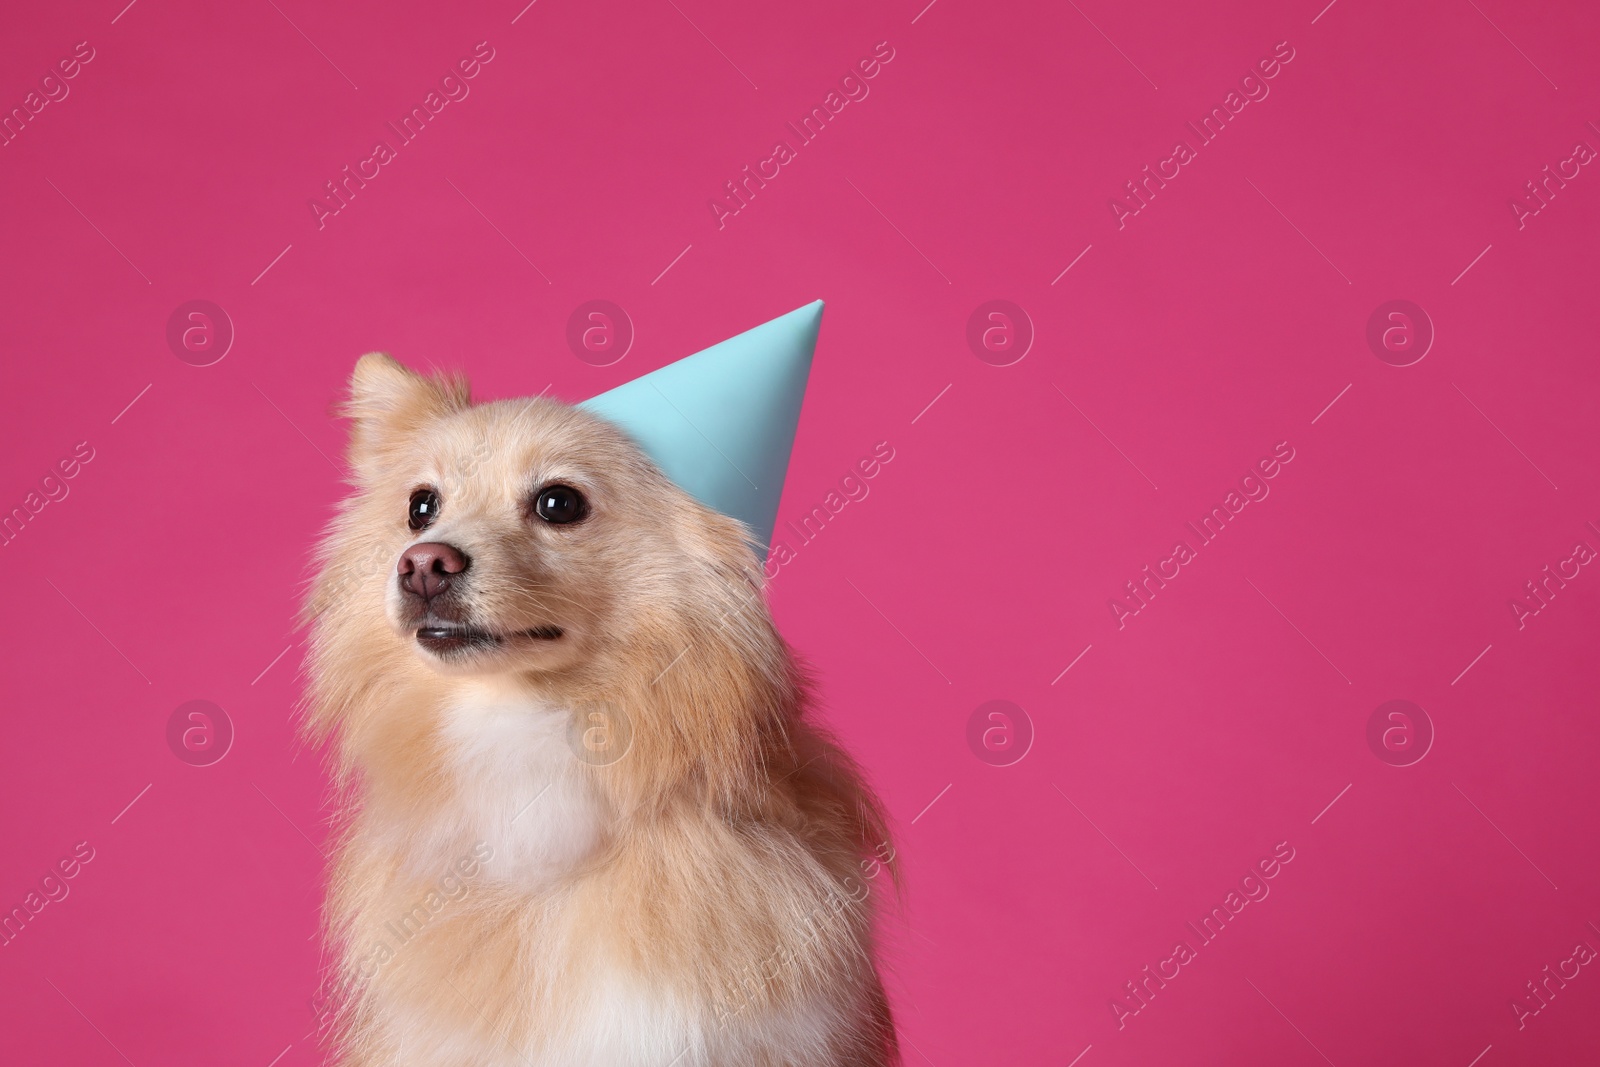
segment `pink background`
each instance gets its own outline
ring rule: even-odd
[[[78,841],[96,855],[0,954],[0,1058],[17,1063],[311,1065],[325,779],[291,729],[302,643],[293,621],[312,543],[338,495],[342,429],[328,414],[355,357],[370,349],[469,371],[480,396],[588,396],[821,296],[829,304],[779,522],[810,510],[880,440],[896,457],[772,583],[779,623],[821,675],[825,715],[867,767],[897,821],[907,906],[889,923],[887,964],[908,1062],[937,1064],[1571,1064],[1600,1058],[1600,971],[1587,966],[1520,1029],[1510,1001],[1582,942],[1600,949],[1594,716],[1600,576],[1586,567],[1520,628],[1508,602],[1581,541],[1600,549],[1594,312],[1600,176],[1588,165],[1521,227],[1509,201],[1581,141],[1600,148],[1600,15],[1589,5],[1475,0],[1195,5],[892,3],[416,4],[112,2],[12,7],[0,36],[0,107],[13,108],[83,39],[96,55],[1,153],[5,440],[0,508],[16,508],[81,440],[95,456],[7,547],[6,731],[0,762],[0,909],[16,908]],[[496,53],[470,86],[320,231],[307,203],[482,40]],[[1109,202],[1284,40],[1295,59],[1120,230]],[[1296,852],[1269,887],[1121,1028],[1111,1003],[1282,840]],[[226,759],[202,768],[175,759],[164,733],[173,708],[195,698],[222,705],[237,733]],[[638,337],[621,363],[597,369],[567,348],[567,317],[591,298],[626,308]],[[221,362],[196,368],[168,349],[167,317],[192,298],[224,307],[238,336]],[[1367,318],[1392,298],[1422,306],[1438,336],[1420,363],[1391,367],[1367,346]],[[1021,362],[993,367],[967,346],[968,317],[991,298],[1023,307],[1037,336]],[[1391,698],[1423,707],[1437,738],[1420,763],[1393,767],[1368,747],[1367,719]],[[1036,736],[1021,762],[993,767],[967,746],[968,717],[992,698],[1022,706]],[[1214,543],[1200,549],[1186,530],[1282,440],[1296,455]],[[883,40],[895,56],[811,145],[787,131]],[[782,137],[799,155],[720,230],[707,201]],[[1184,538],[1199,554],[1121,629],[1107,601]]]

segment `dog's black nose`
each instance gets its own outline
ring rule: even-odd
[[[429,600],[448,589],[453,577],[466,571],[470,564],[469,558],[452,545],[436,542],[426,542],[414,545],[403,553],[397,566],[401,588],[405,592]]]

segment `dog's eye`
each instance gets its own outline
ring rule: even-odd
[[[541,489],[536,496],[534,510],[540,519],[553,524],[566,524],[578,521],[587,515],[587,503],[580,491],[565,485],[556,484]]]
[[[413,531],[419,531],[431,525],[437,517],[440,506],[437,494],[431,489],[419,489],[410,494],[408,527]]]

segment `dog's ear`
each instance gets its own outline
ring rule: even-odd
[[[470,406],[470,390],[465,378],[419,375],[383,353],[370,353],[358,359],[349,383],[349,396],[340,412],[353,422],[349,452],[351,464],[357,472],[385,464],[386,458],[402,446],[430,420]]]

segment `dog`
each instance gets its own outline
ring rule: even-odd
[[[877,968],[872,875],[897,885],[884,813],[851,758],[807,717],[808,681],[764,606],[761,567],[744,525],[701,504],[667,478],[619,427],[550,398],[474,403],[463,378],[417,374],[379,353],[356,362],[346,405],[352,487],[322,541],[304,615],[310,632],[305,732],[330,755],[337,811],[325,921],[331,991],[325,1026],[334,1061],[346,1067],[876,1067],[900,1063],[891,1012]]]

